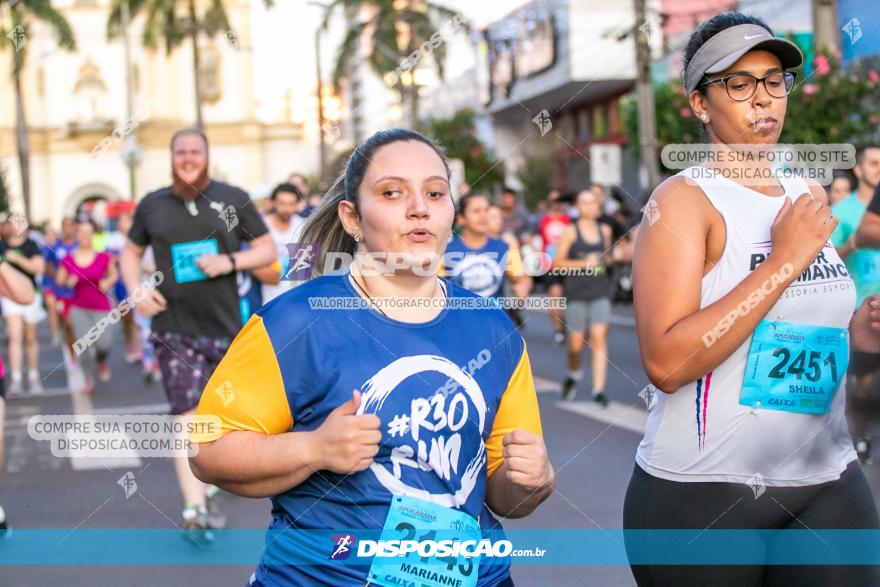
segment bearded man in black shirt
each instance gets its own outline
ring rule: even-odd
[[[234,337],[243,325],[235,272],[269,265],[274,259],[275,248],[264,222],[247,193],[238,188],[209,178],[208,140],[199,129],[182,129],[171,140],[172,185],[147,194],[138,204],[120,261],[124,281],[138,312],[151,320],[151,338],[162,374],[164,387],[174,416],[194,414],[204,387]],[[182,527],[186,530],[206,530],[210,527],[222,527],[225,522],[218,504],[218,488],[205,485],[191,473],[186,457],[174,458],[177,476],[185,502]],[[152,247],[157,271],[150,281],[155,287],[141,284],[141,259],[147,246]],[[248,250],[240,250],[246,241]]]

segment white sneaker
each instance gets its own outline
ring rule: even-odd
[[[12,379],[10,383],[9,391],[10,395],[21,395],[23,392],[23,386],[21,380]]]
[[[0,505],[0,539],[8,538],[12,534],[12,530],[7,523],[5,511],[3,509]]]
[[[37,395],[42,394],[44,390],[42,383],[39,377],[30,377],[28,382],[29,388],[30,393]]]
[[[208,528],[215,529],[222,529],[226,527],[227,521],[227,516],[222,510],[222,492],[220,488],[210,484],[206,490],[206,507]]]

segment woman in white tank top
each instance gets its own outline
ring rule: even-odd
[[[650,411],[625,504],[624,527],[631,529],[759,530],[879,528],[873,498],[856,459],[845,417],[845,372],[849,354],[847,330],[856,298],[851,278],[828,238],[836,225],[821,184],[775,172],[769,159],[757,153],[778,142],[795,76],[787,71],[803,61],[795,44],[774,37],[764,22],[735,13],[724,13],[702,24],[685,51],[685,84],[693,111],[703,123],[714,159],[686,169],[658,187],[649,201],[640,231],[634,265],[636,324],[644,367],[651,382],[662,392]],[[627,548],[638,585],[880,585],[877,567],[782,566],[777,564],[781,546],[755,532],[745,538],[755,550],[750,564],[723,566],[652,565],[652,540],[636,540],[627,532]],[[724,545],[731,550],[743,548],[740,542]],[[697,537],[692,552],[700,552]]]

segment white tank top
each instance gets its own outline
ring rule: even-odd
[[[753,408],[739,403],[746,363],[751,341],[751,335],[721,364],[711,372],[671,394],[656,392],[657,400],[649,412],[645,435],[637,450],[636,462],[648,473],[667,480],[690,482],[728,482],[751,483],[759,474],[767,486],[804,486],[835,480],[856,456],[845,417],[845,375],[827,414],[819,415]],[[786,198],[764,195],[726,179],[702,179],[694,166],[679,173],[698,185],[726,223],[726,243],[720,260],[701,281],[701,309],[712,304],[735,288],[770,251],[770,227]],[[786,290],[763,319],[846,329],[852,316],[856,293],[845,266],[830,243],[826,243],[818,259]],[[785,194],[794,201],[801,193],[809,193],[809,187],[802,178],[782,179]]]
[[[271,221],[266,220],[266,225],[268,229],[276,248],[276,254],[280,257],[287,257],[288,253],[286,245],[298,241],[302,228],[306,222],[300,215],[293,215],[286,231],[281,231],[275,228]],[[276,284],[262,284],[261,291],[263,304],[265,304],[293,287],[295,283],[288,280],[283,280]]]

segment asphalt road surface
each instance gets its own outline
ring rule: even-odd
[[[160,385],[145,385],[138,366],[124,364],[121,341],[114,349],[112,382],[99,385],[91,398],[69,393],[70,379],[59,348],[50,346],[46,323],[41,328],[41,371],[46,389],[44,395],[12,397],[7,402],[5,437],[6,467],[0,478],[0,500],[14,529],[63,529],[61,541],[77,541],[88,529],[133,528],[174,530],[180,522],[181,499],[170,461],[161,458],[77,459],[53,457],[47,442],[29,438],[27,420],[37,414],[166,414],[167,404]],[[589,389],[584,382],[575,402],[561,403],[557,390],[565,374],[564,349],[553,345],[549,317],[544,313],[527,312],[524,330],[539,393],[546,444],[558,474],[558,490],[531,517],[504,522],[507,528],[621,529],[624,492],[634,465],[634,455],[646,417],[646,405],[639,393],[648,384],[640,364],[631,307],[615,307],[611,333],[607,392],[612,402],[604,411],[589,402]],[[0,585],[32,586],[63,585],[118,586],[243,586],[254,569],[253,563],[242,565],[53,565],[0,567]],[[518,586],[630,586],[635,584],[627,565],[601,566],[535,564],[514,566],[514,578]],[[225,501],[230,528],[264,529],[269,521],[269,500],[228,496]],[[865,468],[876,494],[880,494],[880,475],[875,465]],[[137,488],[128,494],[118,480],[129,473]],[[584,357],[585,381],[589,381],[589,361]],[[140,545],[134,540],[127,547],[135,554]]]

